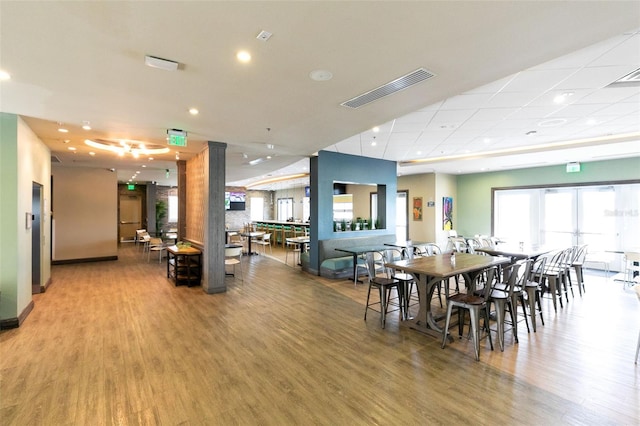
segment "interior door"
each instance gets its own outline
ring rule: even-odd
[[[32,294],[36,294],[41,292],[41,288],[42,244],[43,237],[41,224],[42,210],[42,185],[33,182],[32,187],[32,199],[31,224],[32,246],[32,257],[31,261],[32,267]]]
[[[135,241],[136,229],[141,229],[141,223],[142,201],[140,195],[120,195],[119,214],[120,219],[119,226],[119,233],[120,241]]]

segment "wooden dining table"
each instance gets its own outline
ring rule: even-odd
[[[419,302],[419,313],[411,322],[409,327],[441,339],[444,331],[437,321],[432,310],[432,300],[433,294],[439,282],[445,281],[445,294],[448,294],[448,278],[460,275],[464,277],[468,292],[473,292],[475,288],[475,281],[479,274],[489,268],[510,263],[510,258],[499,256],[489,256],[461,253],[455,253],[455,263],[451,261],[451,253],[408,259],[385,263],[387,267],[413,274],[417,283]]]
[[[535,259],[540,256],[555,250],[551,248],[526,246],[498,245],[494,247],[486,247],[476,248],[475,251],[487,254],[491,256],[503,256],[511,258],[513,262],[524,259]]]

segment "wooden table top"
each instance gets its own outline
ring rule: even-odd
[[[510,258],[498,256],[487,256],[462,253],[455,253],[455,265],[451,265],[451,254],[443,254],[416,258],[397,261],[385,264],[386,266],[417,274],[423,274],[434,277],[444,278],[475,271],[491,267],[510,263]]]
[[[194,247],[178,247],[177,245],[173,245],[173,246],[166,247],[168,251],[174,254],[183,254],[192,255],[201,254],[200,250]]]

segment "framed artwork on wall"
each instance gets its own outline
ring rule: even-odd
[[[452,230],[453,228],[452,214],[453,208],[453,197],[443,197],[443,230]]]
[[[423,201],[422,197],[414,197],[413,200],[413,220],[416,221],[422,221],[423,217]]]

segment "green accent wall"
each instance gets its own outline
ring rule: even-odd
[[[18,270],[16,266],[19,262],[17,249],[18,245],[18,171],[17,116],[12,114],[0,113],[0,242],[0,292],[0,319],[13,318],[18,316]]]
[[[640,179],[640,157],[582,163],[582,171],[578,173],[566,173],[566,168],[564,164],[554,166],[495,172],[461,175],[457,177],[457,222],[456,229],[462,235],[487,234],[491,233],[492,188],[507,188],[514,187],[564,185],[568,186],[591,183],[631,181]]]

